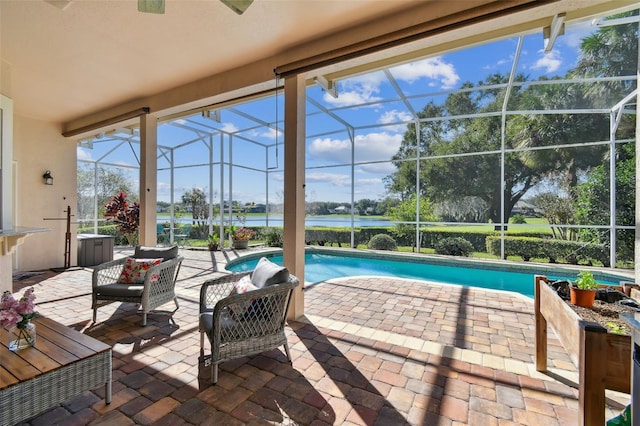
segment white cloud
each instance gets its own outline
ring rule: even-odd
[[[89,149],[78,147],[77,150],[77,160],[93,161],[93,158]]]
[[[238,131],[239,130],[236,126],[235,124],[229,122],[227,123],[223,123],[221,127],[221,130],[225,132],[232,133],[234,133]]]
[[[306,174],[305,179],[306,183],[315,183],[330,184],[336,186],[347,186],[351,184],[351,180],[349,175],[344,174],[330,173],[315,172]]]
[[[585,28],[572,28],[571,31],[567,31],[564,35],[558,38],[556,43],[559,43],[575,49],[578,51],[582,43],[583,39],[597,32],[598,28],[589,26]]]
[[[368,164],[358,165],[357,172],[367,173],[372,174],[382,174],[387,175],[395,171],[396,169],[393,163],[387,162],[383,162],[381,163],[374,163]]]
[[[405,81],[412,83],[422,78],[426,78],[434,80],[440,84],[441,88],[448,89],[455,87],[460,78],[455,69],[454,65],[446,62],[440,57],[435,57],[401,65],[390,69],[391,72],[396,79]]]
[[[557,49],[556,49],[545,55],[541,49],[539,53],[543,53],[543,56],[538,59],[532,66],[532,69],[544,69],[546,73],[550,73],[554,72],[559,69],[562,64],[562,59],[561,61],[560,55]]]
[[[356,162],[387,160],[397,153],[402,140],[402,135],[384,132],[380,133],[372,133],[356,136],[355,142]],[[326,138],[313,140],[308,148],[308,152],[311,159],[316,160],[322,160],[340,163],[350,163],[351,159],[351,142],[347,139],[335,139]]]
[[[399,111],[395,110],[387,111],[378,119],[378,123],[383,124],[395,123],[400,122],[410,122],[413,120],[413,116],[409,112],[403,111]],[[404,133],[407,129],[407,124],[398,124],[400,125],[385,126],[385,131],[400,132]]]
[[[403,111],[399,111],[395,110],[387,111],[378,119],[378,123],[387,124],[397,122],[406,122],[414,120],[412,116],[409,112]]]
[[[378,185],[382,183],[382,179],[378,178],[367,178],[365,179],[356,179],[356,185],[360,186],[367,185],[367,186],[374,185]]]
[[[380,85],[386,78],[382,72],[376,72],[347,79],[340,81],[338,87],[338,97],[337,99],[325,92],[323,99],[326,103],[338,107],[360,105],[380,100],[381,98],[377,95],[380,90]]]
[[[387,80],[383,72],[379,71],[339,81],[338,98],[334,98],[326,92],[322,99],[328,104],[338,107],[361,105],[377,101],[381,99],[378,95],[380,91],[380,85]],[[452,64],[445,62],[440,56],[398,66],[390,69],[396,79],[412,83],[422,78],[428,78],[434,80],[445,90],[454,87],[460,78]]]

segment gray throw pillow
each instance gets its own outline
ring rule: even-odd
[[[134,257],[138,259],[149,259],[162,258],[164,261],[176,258],[178,255],[178,246],[166,247],[154,247],[136,246],[135,248]]]
[[[275,264],[265,257],[262,257],[259,261],[251,275],[251,281],[255,287],[261,288],[272,285],[285,282],[289,279],[289,272],[286,267]]]

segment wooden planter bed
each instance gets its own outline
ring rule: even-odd
[[[546,277],[537,275],[534,279],[535,287],[535,324],[536,352],[535,357],[536,369],[542,372],[547,371],[547,324],[552,326],[562,344],[579,370],[579,406],[580,416],[579,425],[584,426],[605,424],[605,388],[630,394],[631,370],[631,336],[608,333],[606,329],[599,324],[582,320],[574,310],[549,286]]]

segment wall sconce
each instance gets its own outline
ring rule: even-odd
[[[48,169],[43,175],[43,180],[45,185],[53,185],[53,176],[52,176],[50,171]]]

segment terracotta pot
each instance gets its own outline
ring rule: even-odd
[[[570,287],[570,302],[575,305],[587,308],[591,308],[594,302],[597,290],[584,290],[573,287]]]

